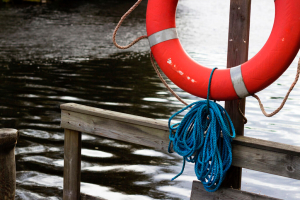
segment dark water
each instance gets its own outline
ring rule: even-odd
[[[22,134],[16,149],[17,171],[17,199],[62,199],[63,155],[63,131],[60,127],[60,104],[71,102],[152,118],[166,120],[173,113],[183,107],[173,96],[168,93],[156,75],[149,61],[149,47],[147,41],[143,41],[132,48],[124,51],[116,50],[111,41],[111,35],[116,24],[121,16],[135,1],[131,0],[101,0],[97,1],[58,1],[48,5],[25,4],[0,4],[0,127],[15,128]],[[83,134],[82,155],[82,177],[81,192],[87,194],[108,199],[189,199],[192,180],[195,179],[192,165],[188,165],[184,174],[174,182],[168,181],[181,170],[181,159],[174,155],[169,155],[140,146]],[[220,1],[208,2],[192,0],[180,1],[177,16],[177,23],[180,37],[186,50],[195,60],[211,67],[224,68],[226,61],[229,1]],[[249,120],[245,131],[247,136],[254,137],[296,145],[300,145],[299,86],[292,94],[284,110],[278,115],[271,119],[263,117],[255,100],[247,98],[247,116]],[[300,199],[300,183],[291,179],[277,177],[244,169],[242,189],[287,199]],[[272,2],[262,2],[254,1],[251,34],[250,57],[254,55],[262,46],[271,30],[274,13]],[[138,8],[124,23],[117,37],[121,44],[133,40],[136,36],[145,34],[145,22],[146,0]],[[269,88],[260,93],[269,110],[274,110],[279,104],[294,76],[296,64],[296,60],[288,71]],[[194,102],[197,98],[184,92],[169,82],[174,90],[187,102]],[[219,13],[212,17],[211,13]]]

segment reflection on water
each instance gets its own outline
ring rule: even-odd
[[[60,104],[71,102],[158,119],[166,120],[173,113],[184,106],[168,93],[156,75],[149,61],[149,47],[147,41],[143,41],[129,50],[121,51],[115,48],[111,41],[111,34],[120,17],[135,1],[113,0],[107,1],[103,0],[97,1],[90,0],[67,3],[60,1],[46,5],[24,4],[0,4],[0,92],[0,126],[20,129],[21,138],[16,149],[17,171],[17,199],[62,199],[63,155],[63,131],[60,127]],[[175,155],[144,148],[140,146],[83,134],[82,139],[82,176],[81,191],[86,194],[108,199],[189,199],[192,180],[195,179],[193,165],[187,165],[184,174],[174,181],[170,181],[181,169],[181,159]],[[179,2],[176,22],[181,42],[188,53],[197,61],[204,65],[211,67],[225,68],[226,60],[229,1],[218,0],[212,1],[183,0]],[[273,118],[264,118],[255,99],[248,97],[246,114],[249,120],[245,128],[245,135],[300,146],[300,115],[298,111],[300,99],[300,90],[297,86],[292,93],[283,111]],[[242,189],[286,199],[300,199],[299,182],[289,179],[244,169]],[[274,13],[274,7],[272,2],[253,0],[250,42],[250,57],[257,53],[268,37],[271,30]],[[278,107],[294,76],[296,69],[296,60],[279,80],[270,87],[259,93],[267,110],[271,111]],[[145,20],[146,0],[138,8],[124,23],[117,36],[117,40],[122,44],[132,41],[136,36],[145,34]],[[168,81],[170,85],[186,102],[190,103],[199,99],[186,93]]]

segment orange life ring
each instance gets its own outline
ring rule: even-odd
[[[267,87],[283,74],[294,59],[300,47],[300,0],[275,0],[275,19],[272,31],[270,36],[263,48],[251,59],[243,64],[229,69],[217,69],[214,73],[211,89],[211,98],[217,100],[232,100],[245,97],[255,93]],[[162,70],[174,83],[184,90],[198,97],[206,98],[209,79],[212,69],[203,66],[197,63],[187,55],[181,45],[176,32],[175,16],[178,0],[149,0],[147,8],[146,23],[148,39],[155,59]]]

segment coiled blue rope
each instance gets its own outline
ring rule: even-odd
[[[171,116],[168,123],[170,132],[169,136],[170,140],[168,152],[172,154],[172,149],[183,157],[183,164],[181,172],[172,179],[173,180],[182,174],[184,170],[186,161],[188,162],[195,163],[195,173],[197,177],[203,184],[207,192],[215,192],[220,186],[225,177],[226,173],[230,167],[232,162],[232,149],[231,144],[232,138],[235,138],[235,130],[231,120],[228,114],[224,108],[215,102],[209,100],[211,80],[213,73],[216,68],[214,68],[211,73],[208,87],[207,100],[198,101],[191,104],[182,109]],[[184,117],[181,122],[171,125],[171,122],[173,118],[184,111],[189,108],[191,108],[189,112]]]

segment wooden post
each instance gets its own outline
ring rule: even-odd
[[[250,25],[251,0],[231,0],[230,7],[229,33],[227,64],[227,68],[229,68],[240,65],[248,60],[249,37]],[[243,119],[238,110],[238,100],[232,101],[225,101],[225,108],[229,114],[234,125],[237,135],[244,135],[244,126]],[[236,167],[231,167],[227,174],[227,176],[222,185],[226,187],[231,187],[235,189],[241,189],[241,184],[242,168]],[[240,107],[243,113],[245,113],[245,99],[241,99]]]
[[[18,131],[14,129],[0,129],[0,200],[14,200],[15,198],[16,180],[16,174],[15,153],[15,146],[17,142],[18,136]]]
[[[64,178],[63,199],[66,200],[79,200],[80,198],[80,192],[81,170],[81,132],[65,129],[64,151]]]

